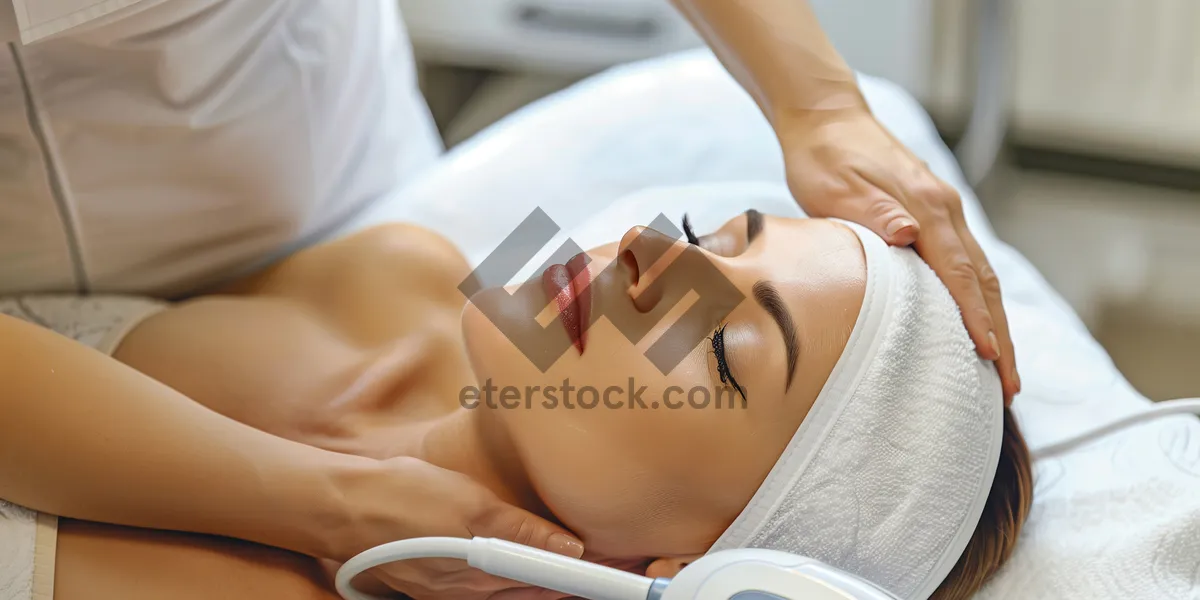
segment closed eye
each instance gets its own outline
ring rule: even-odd
[[[728,364],[728,359],[725,347],[725,333],[726,325],[722,324],[714,333],[711,338],[712,343],[713,353],[717,361],[717,365],[718,373],[721,383],[731,386],[746,400],[746,394],[744,390],[731,373]]]

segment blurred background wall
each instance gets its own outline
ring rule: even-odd
[[[1005,114],[1004,145],[996,166],[978,188],[981,197],[1001,236],[1024,253],[1076,309],[1136,387],[1154,399],[1200,395],[1200,39],[1200,0],[1000,0],[1003,35],[1002,62],[1008,75],[1000,102]],[[665,0],[398,0],[421,64],[422,85],[448,146],[455,144],[521,106],[611,65],[701,45],[699,40]],[[981,0],[811,0],[833,41],[856,69],[892,79],[912,92],[932,114],[946,140],[953,145],[963,133],[974,101]]]

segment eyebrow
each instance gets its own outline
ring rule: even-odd
[[[789,389],[794,375],[798,358],[798,347],[797,332],[794,320],[777,289],[773,284],[767,281],[759,281],[753,287],[753,295],[758,303],[772,318],[778,326],[782,334],[787,358],[787,373],[785,390]]]

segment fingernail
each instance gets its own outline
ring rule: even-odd
[[[889,223],[886,231],[888,236],[894,236],[899,232],[907,228],[913,227],[915,224],[911,221],[905,218],[898,218]]]
[[[578,559],[582,557],[584,553],[584,548],[581,542],[570,536],[560,533],[556,533],[551,535],[548,541],[548,550],[554,553]]]
[[[1014,394],[1020,394],[1022,385],[1019,375],[1014,367],[1012,371],[1012,377],[1015,383]]]
[[[989,331],[987,336],[990,345],[990,349],[994,360],[999,359],[1001,354],[999,343],[997,338],[994,332]]]

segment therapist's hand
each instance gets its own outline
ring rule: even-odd
[[[354,518],[338,557],[342,562],[373,546],[403,539],[422,537],[490,537],[499,538],[577,558],[583,555],[583,545],[566,530],[503,501],[490,491],[467,476],[412,458],[398,458],[377,463],[379,468],[363,469],[345,491]],[[515,582],[494,577],[468,566],[465,561],[448,559],[424,559],[397,562],[372,570],[355,582],[356,589],[367,594],[382,595],[389,588],[406,594],[418,600],[437,598],[472,600],[492,598],[498,600],[561,598],[565,595],[527,587]]]
[[[958,304],[968,330],[980,356],[995,362],[1002,380],[1006,407],[1021,388],[1015,365],[1013,348],[1001,299],[1000,284],[985,255],[966,225],[961,199],[955,189],[935,176],[922,161],[888,132],[864,105],[823,111],[799,111],[775,119],[775,126],[785,157],[789,187],[803,210],[812,217],[838,217],[870,228],[893,246],[913,246],[942,280]]]

